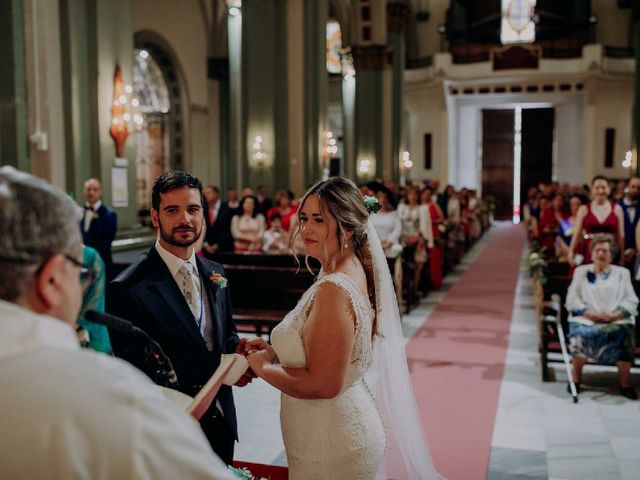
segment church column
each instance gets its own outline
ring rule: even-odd
[[[230,110],[229,59],[224,57],[208,57],[208,71],[210,99],[210,109],[217,108],[216,121],[212,122],[212,133],[217,141],[212,141],[212,146],[218,145],[218,149],[214,148],[208,161],[214,164],[212,168],[212,182],[220,187],[222,192],[226,192],[229,188],[229,170],[232,163],[230,153]]]
[[[355,93],[356,83],[353,56],[350,49],[346,49],[341,57],[342,69],[342,101],[343,123],[343,156],[344,174],[351,179],[356,179],[356,167],[355,120]]]
[[[288,126],[289,178],[289,186],[296,195],[302,195],[307,185],[305,174],[305,84],[304,43],[300,40],[304,38],[304,15],[305,5],[299,0],[288,0],[287,13],[287,59],[286,74],[288,94],[288,103],[287,118]]]
[[[387,38],[392,60],[391,89],[391,149],[389,170],[391,178],[397,183],[400,178],[399,164],[402,150],[406,146],[403,141],[404,123],[404,75],[406,60],[405,32],[408,26],[410,10],[405,0],[391,1],[387,6]]]
[[[244,183],[243,168],[245,156],[243,131],[243,93],[242,56],[243,40],[242,36],[243,26],[243,13],[241,0],[227,0],[228,64],[228,143],[227,147],[228,157],[224,158],[225,147],[221,145],[222,152],[221,177],[221,188],[225,191],[229,189],[237,189]]]
[[[30,165],[28,154],[28,137],[25,56],[24,25],[23,4],[22,0],[0,0],[0,41],[2,45],[2,53],[0,57],[0,163],[12,165],[22,170],[29,171]]]
[[[101,178],[98,126],[98,96],[96,79],[98,74],[97,57],[97,22],[95,1],[71,0],[60,0],[61,61],[62,65],[62,92],[65,130],[64,134],[67,156],[65,175],[67,189],[80,202],[83,197],[83,182],[90,177]],[[111,91],[106,98],[110,100],[113,96]],[[103,185],[104,194],[109,192]],[[114,67],[109,71],[113,75]]]
[[[138,226],[136,198],[136,156],[134,128],[130,125],[128,138],[122,153],[122,159],[116,158],[116,149],[114,141],[110,135],[114,89],[114,75],[116,67],[120,66],[123,82],[130,85],[133,81],[132,69],[134,44],[133,27],[133,0],[114,0],[107,2],[95,0],[96,29],[95,34],[96,39],[94,55],[97,68],[95,79],[92,83],[96,84],[97,114],[97,123],[99,147],[98,169],[103,185],[103,190],[106,203],[113,206],[118,215],[118,229]]]
[[[386,3],[381,0],[354,0],[354,28],[352,52],[355,70],[355,127],[354,131],[356,180],[361,183],[382,176],[389,167],[384,164],[391,148],[385,148],[389,143],[389,132],[385,128],[384,116],[389,113],[386,103],[390,99],[386,88],[385,71],[387,60],[386,31]]]
[[[635,62],[634,94],[633,123],[633,134],[636,152],[636,175],[640,176],[640,163],[639,159],[640,147],[640,65],[640,1],[635,1],[634,4],[633,18]]]
[[[258,0],[244,0],[243,5],[243,93],[244,141],[246,181],[243,187],[248,186],[255,189],[258,184],[265,184],[271,190],[288,187],[289,182],[287,114],[287,57],[287,30],[282,27],[287,17],[287,0],[277,0],[270,2]]]
[[[328,0],[304,0],[304,60],[305,70],[304,91],[305,109],[304,128],[306,156],[305,167],[305,184],[309,184],[322,178],[322,169],[329,166],[321,164],[323,156],[321,151],[325,133],[327,128],[328,78],[326,66],[326,26],[328,18]]]

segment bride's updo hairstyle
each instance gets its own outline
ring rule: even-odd
[[[355,183],[345,177],[337,176],[319,182],[312,186],[305,194],[302,199],[297,213],[298,218],[309,195],[317,195],[322,209],[327,210],[334,216],[337,222],[337,230],[339,246],[341,251],[352,244],[355,253],[362,265],[366,276],[369,299],[374,311],[374,315],[372,332],[375,337],[377,333],[377,314],[373,266],[371,252],[368,245],[368,223],[369,213],[361,193]],[[301,222],[298,222],[298,228],[293,237],[300,235]],[[352,232],[351,238],[347,240],[346,232]],[[332,258],[331,263],[335,262],[337,258]]]

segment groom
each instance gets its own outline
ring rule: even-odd
[[[244,340],[240,342],[231,313],[230,298],[222,266],[196,255],[193,245],[201,235],[204,221],[202,185],[197,178],[179,171],[170,171],[159,176],[153,185],[151,217],[153,224],[159,231],[159,237],[154,246],[134,264],[121,273],[107,288],[107,311],[131,321],[158,342],[172,362],[176,372],[180,391],[192,396],[204,385],[219,365],[221,353],[244,352]],[[227,465],[233,462],[234,443],[237,439],[237,422],[231,387],[223,385],[211,407],[200,420],[202,428],[214,450]],[[155,369],[138,336],[110,331],[115,355],[127,360],[154,378]],[[244,377],[236,385],[243,386],[251,379]]]

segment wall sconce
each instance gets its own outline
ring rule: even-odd
[[[632,166],[632,157],[633,159],[632,150],[631,152],[630,150],[625,153],[625,158],[622,162],[622,166],[625,168],[631,168]]]
[[[144,118],[141,113],[139,100],[133,96],[133,89],[131,85],[125,84],[122,76],[120,67],[116,66],[114,77],[114,87],[113,100],[111,108],[111,116],[110,135],[114,141],[116,149],[116,158],[122,158],[124,153],[124,147],[129,134],[129,122],[133,121],[133,130],[138,131],[142,130],[144,122]],[[147,51],[141,51],[140,55],[144,54],[148,55]]]
[[[117,158],[123,158],[124,147],[128,136],[128,123],[125,119],[127,99],[125,92],[125,86],[122,78],[120,66],[116,66],[113,80],[114,84],[113,101],[111,108],[111,124],[109,132],[115,144]]]
[[[334,158],[338,152],[337,141],[334,135],[331,131],[326,132],[326,136],[325,149],[327,157]]]
[[[373,163],[369,158],[365,157],[358,161],[358,170],[360,174],[360,176],[367,178],[372,176],[373,172]]]
[[[400,165],[400,169],[406,171],[411,169],[413,165],[413,163],[410,158],[410,153],[406,150],[402,152],[401,156]]]
[[[258,134],[254,139],[252,147],[251,163],[251,167],[261,170],[272,166],[269,156],[264,146],[263,137]]]

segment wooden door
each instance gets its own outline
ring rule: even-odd
[[[513,166],[514,144],[514,109],[498,109],[496,110],[482,110],[482,124],[483,128],[482,143],[482,192],[483,198],[493,197],[495,204],[494,218],[499,219],[511,219],[513,214]]]
[[[528,188],[537,185],[541,182],[548,182],[552,181],[553,158],[554,108],[549,108],[522,109],[521,172],[521,205],[525,204]]]

